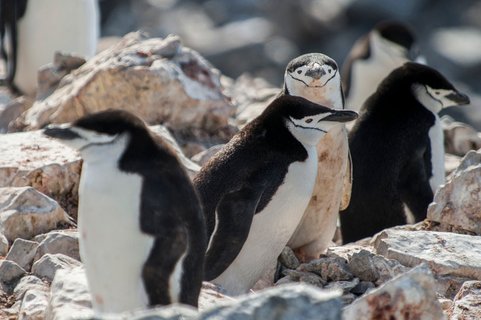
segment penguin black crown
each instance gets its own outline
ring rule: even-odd
[[[444,176],[444,153],[442,141],[437,135],[443,131],[438,127],[439,119],[437,114],[442,108],[470,103],[469,98],[456,90],[452,84],[436,70],[424,65],[409,62],[393,71],[379,86],[376,92],[368,98],[361,110],[361,114],[349,136],[349,144],[352,156],[354,172],[352,198],[348,208],[340,213],[342,237],[345,243],[355,241],[372,235],[386,228],[407,223],[407,219],[404,204],[408,207],[416,222],[425,219],[428,205],[433,201],[433,187],[439,170]]]
[[[153,137],[141,119],[125,111],[117,110],[109,110],[82,117],[74,123],[47,127],[43,133],[79,151],[84,161],[82,168],[79,190],[79,205],[78,224],[80,236],[80,253],[86,269],[88,283],[92,296],[94,310],[99,313],[113,313],[156,305],[163,305],[177,302],[197,306],[203,273],[203,263],[206,244],[205,225],[201,208],[195,191],[186,173],[179,163],[174,151],[163,141]]]
[[[221,150],[204,166],[194,180],[194,184],[198,191],[203,205],[210,239],[206,256],[206,279],[222,286],[230,294],[246,293],[270,266],[274,266],[277,258],[297,227],[310,200],[314,186],[317,173],[317,156],[316,145],[324,134],[341,123],[355,119],[358,114],[352,111],[335,110],[313,103],[301,97],[284,95],[275,99],[262,114],[247,125]]]

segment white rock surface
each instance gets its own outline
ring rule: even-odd
[[[82,264],[78,261],[62,254],[45,254],[42,258],[35,262],[32,267],[32,273],[36,276],[42,279],[47,279],[48,281],[52,281],[57,271],[65,269],[70,270]]]
[[[25,239],[17,238],[14,242],[12,246],[5,259],[10,260],[15,262],[25,270],[30,271],[37,249],[39,245],[38,242],[26,240]]]
[[[374,243],[377,253],[382,255],[390,259],[394,259],[406,266],[415,266],[423,262],[427,263],[436,275],[451,275],[481,280],[481,237],[444,232],[422,231],[408,231],[392,229],[387,229],[376,236]]]
[[[93,316],[93,312],[91,308],[91,303],[90,294],[88,291],[85,274],[83,267],[80,266],[72,268],[59,270],[55,276],[51,286],[51,294],[48,306],[45,315],[45,320],[65,320],[89,318]]]
[[[434,288],[434,280],[427,266],[423,265],[415,268],[410,271],[391,280],[380,287],[363,296],[344,309],[343,316],[343,320],[359,320],[382,319],[410,319],[437,320],[444,319],[442,309],[437,299]]]
[[[3,285],[10,285],[19,280],[22,276],[26,274],[26,271],[17,264],[15,262],[7,260],[1,260],[0,263],[0,283]]]
[[[18,320],[43,320],[44,318],[46,307],[47,309],[50,294],[47,285],[43,288],[33,288],[26,291],[21,302],[20,308],[18,316]]]
[[[19,280],[13,291],[13,294],[16,300],[22,300],[26,292],[31,289],[36,289],[40,290],[47,289],[49,288],[48,284],[36,276],[32,275],[26,275]]]
[[[21,238],[28,239],[40,233],[47,232],[56,228],[59,223],[67,223],[71,220],[64,210],[59,205],[56,201],[41,193],[37,190],[31,187],[19,187],[15,188],[0,188],[0,233],[3,233],[11,243],[17,238]]]
[[[51,122],[57,123],[70,122],[86,114],[110,108],[116,108],[131,111],[142,117],[148,123],[168,123],[169,127],[182,128],[201,128],[214,133],[217,129],[227,126],[227,122],[234,109],[222,92],[219,72],[195,51],[182,46],[179,37],[169,35],[166,39],[153,38],[147,39],[138,32],[127,35],[116,45],[100,53],[62,80],[57,90],[44,100],[38,101],[19,120],[20,126],[25,126],[29,129],[38,129]]]
[[[469,232],[481,235],[481,151],[469,151],[463,159],[460,165],[452,175],[449,181],[437,191],[433,201],[428,208],[427,219],[441,224],[440,230],[445,231],[454,231]]]
[[[42,239],[39,245],[34,261],[36,261],[46,254],[62,254],[77,260],[80,261],[79,248],[79,244],[78,233],[70,231],[70,232],[53,231],[48,233],[42,237],[36,237],[36,239]]]
[[[8,239],[1,233],[0,234],[0,256],[4,256],[8,253],[9,247]]]
[[[456,320],[481,319],[481,281],[466,281],[454,299],[452,306],[448,312],[449,318],[451,320]]]
[[[443,116],[441,119],[444,134],[445,152],[447,153],[456,155],[460,156],[464,156],[468,152],[472,150],[477,150],[481,148],[481,134],[476,131],[475,129],[468,125],[461,122],[457,122],[452,118],[448,116]]]

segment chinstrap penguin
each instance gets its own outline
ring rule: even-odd
[[[421,59],[414,34],[407,25],[400,22],[390,21],[386,21],[378,24],[370,32],[359,39],[352,48],[342,67],[342,76],[343,86],[346,97],[346,108],[357,111],[359,110],[367,98],[376,91],[377,87],[388,74],[395,69],[401,66],[406,62]]]
[[[177,302],[196,306],[203,276],[203,264],[206,245],[205,222],[197,194],[185,171],[181,166],[174,152],[166,142],[152,136],[142,120],[130,113],[119,110],[108,110],[83,117],[72,124],[52,125],[43,131],[46,135],[57,139],[64,144],[78,150],[83,160],[79,190],[79,202],[78,225],[80,237],[80,251],[85,267],[94,310],[99,313],[114,313],[156,305],[164,305]]]
[[[2,0],[0,4],[0,53],[6,65],[6,76],[4,82],[14,91],[30,95],[35,93],[37,85],[37,72],[40,67],[53,61],[55,51],[60,51],[77,54],[87,57],[91,57],[95,54],[99,33],[98,0]]]
[[[355,119],[358,114],[352,111],[336,110],[318,105],[300,97],[282,95],[274,100],[261,115],[248,124],[220,151],[205,165],[194,179],[194,184],[203,203],[207,226],[210,237],[206,256],[205,279],[220,285],[225,288],[228,294],[236,294],[245,293],[272,266],[301,220],[305,209],[311,197],[316,178],[318,162],[316,146],[323,136],[343,123]]]
[[[344,125],[338,125],[322,137],[317,147],[318,163],[318,172],[312,198],[305,212],[303,219],[288,244],[303,261],[318,258],[320,254],[324,252],[332,241],[337,225],[339,209],[345,209],[349,203],[351,188],[351,167],[349,159],[347,132]],[[344,97],[341,85],[341,79],[337,64],[332,58],[320,53],[310,53],[295,58],[287,65],[284,78],[284,85],[281,95],[299,96],[321,105],[335,109],[344,109]]]
[[[407,223],[407,218],[404,204],[413,215],[416,222],[423,220],[426,216],[427,207],[433,199],[432,185],[439,182],[433,180],[437,176],[436,171],[444,170],[444,163],[436,163],[436,160],[444,155],[442,140],[435,137],[440,129],[438,113],[442,108],[469,103],[469,97],[460,93],[437,71],[424,65],[409,62],[396,69],[379,85],[378,89],[366,102],[361,110],[361,114],[349,136],[349,143],[353,164],[353,186],[351,202],[348,208],[340,213],[342,237],[345,243],[355,241],[372,235],[386,228]]]

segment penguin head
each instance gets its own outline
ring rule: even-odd
[[[399,66],[406,61],[413,61],[424,59],[419,56],[419,52],[414,34],[407,25],[400,22],[392,21],[385,21],[376,25],[370,33],[369,36],[369,44],[371,48],[373,59],[378,60],[388,60],[384,63],[398,64]]]
[[[47,136],[55,138],[64,144],[79,151],[83,159],[87,161],[107,158],[112,159],[118,159],[125,150],[129,141],[140,136],[148,136],[149,134],[143,121],[136,116],[126,111],[109,109],[110,110],[103,111],[85,116],[72,123],[57,125],[50,125],[42,132]]]
[[[432,68],[425,65],[412,62],[408,62],[395,70],[379,85],[378,92],[393,92],[399,97],[410,94],[427,109],[436,114],[442,109],[446,107],[469,104],[470,100],[468,96],[460,92],[440,73]]]
[[[290,61],[286,68],[284,78],[284,92],[290,95],[303,97],[316,103],[340,109],[343,109],[343,95],[341,85],[341,79],[337,64],[332,58],[320,53],[312,53],[302,55]]]
[[[315,146],[323,136],[333,128],[342,123],[351,121],[357,118],[358,114],[356,112],[348,110],[338,110],[319,105],[301,97],[282,95],[274,100],[266,109],[260,117],[268,126],[282,127],[286,128],[293,137],[304,145],[309,146]],[[275,139],[279,140],[279,136],[275,135]]]

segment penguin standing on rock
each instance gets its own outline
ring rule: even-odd
[[[379,86],[377,91],[365,102],[361,114],[349,136],[349,143],[353,164],[353,187],[350,205],[345,211],[340,213],[342,237],[345,244],[372,235],[386,228],[407,223],[407,218],[404,205],[409,209],[417,223],[426,217],[427,208],[433,199],[432,185],[436,183],[437,172],[444,169],[444,163],[438,163],[437,159],[444,155],[442,140],[436,136],[441,132],[438,114],[442,108],[470,103],[466,95],[460,93],[437,71],[424,65],[410,62],[394,70]]]
[[[406,62],[415,60],[420,58],[416,44],[415,36],[408,26],[402,23],[393,21],[385,21],[376,25],[371,32],[361,38],[355,43],[343,65],[342,74],[343,86],[347,101],[346,108],[353,110],[358,111],[368,97],[373,94],[380,82],[392,71],[401,66]]]
[[[127,112],[118,110],[109,110],[83,117],[72,124],[52,126],[45,129],[44,133],[79,151],[83,159],[83,164],[79,188],[79,202],[78,225],[80,237],[80,251],[85,267],[94,310],[99,313],[114,313],[156,305],[164,305],[177,302],[196,306],[203,276],[203,266],[206,243],[205,226],[203,215],[196,193],[186,173],[168,144],[152,136],[143,122],[137,117]]]
[[[300,97],[282,95],[274,100],[261,115],[248,124],[221,150],[205,165],[194,179],[194,184],[198,191],[203,205],[210,239],[206,256],[206,279],[224,287],[228,294],[234,295],[244,293],[251,288],[270,266],[275,265],[277,258],[297,227],[309,202],[316,181],[318,162],[316,146],[323,136],[343,123],[355,119],[358,114],[352,111],[335,110],[313,103]]]
[[[3,82],[15,91],[30,95],[35,93],[37,85],[37,72],[40,67],[53,61],[54,53],[60,51],[91,57],[95,54],[99,32],[98,0],[0,0],[0,54],[6,65],[6,76]]]
[[[351,189],[351,168],[349,156],[347,133],[344,125],[338,125],[323,136],[317,146],[318,164],[318,172],[312,197],[302,220],[293,236],[289,241],[288,246],[294,249],[298,257],[305,261],[317,258],[325,251],[331,242],[336,230],[339,210],[346,208],[349,202]],[[294,58],[286,67],[283,91],[281,95],[299,96],[321,105],[335,109],[344,109],[344,97],[341,85],[341,79],[337,64],[332,58],[320,53],[310,53]]]

